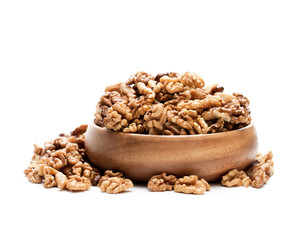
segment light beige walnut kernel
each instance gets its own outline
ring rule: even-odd
[[[214,107],[218,107],[222,105],[222,101],[223,101],[219,96],[209,95],[207,95],[206,98],[200,100],[198,99],[186,101],[182,101],[177,104],[177,110],[180,110],[184,108],[188,109],[197,110],[204,109],[208,109]]]
[[[133,117],[131,111],[126,105],[126,104],[122,102],[118,102],[112,105],[113,110],[120,114],[124,119],[128,120],[128,121],[133,119]]]
[[[241,106],[248,108],[246,107],[248,107],[250,103],[249,99],[242,94],[240,93],[233,93],[233,97],[234,95],[238,100]]]
[[[90,178],[93,168],[91,167],[89,163],[85,162],[82,164],[82,176],[88,178]]]
[[[29,166],[24,172],[30,182],[35,183],[41,183],[43,179],[38,173],[38,171],[37,167],[33,167]]]
[[[57,187],[61,189],[65,189],[67,182],[68,179],[66,175],[61,172],[58,172],[55,176],[55,180],[57,184]]]
[[[102,182],[108,179],[109,178],[114,177],[118,177],[123,178],[123,173],[119,172],[114,172],[111,170],[106,170],[103,176],[101,176],[99,181],[97,185],[99,187],[101,186]]]
[[[167,110],[165,109],[163,104],[154,104],[150,110],[144,116],[144,121],[146,121],[149,128],[156,128],[160,130],[163,130],[163,127],[166,121],[167,114]]]
[[[138,84],[137,82],[137,87],[140,94],[142,94],[148,99],[152,101],[154,100],[156,95],[154,91],[150,88],[146,86],[143,82],[139,82]]]
[[[149,190],[154,191],[169,191],[173,190],[175,183],[177,179],[174,175],[168,175],[165,173],[161,173],[163,174],[156,175],[150,178],[150,179],[147,185]]]
[[[209,94],[213,95],[218,92],[223,92],[224,88],[220,86],[218,86],[218,83],[213,83],[215,84],[210,84],[206,86],[204,90]]]
[[[128,123],[127,119],[122,118],[122,115],[118,113],[118,112],[113,109],[113,107],[110,107],[108,111],[107,117],[104,118],[104,123],[106,128],[111,129],[115,131],[120,131],[122,128],[127,126],[128,124]]]
[[[44,176],[45,180],[43,186],[46,188],[51,188],[57,186],[57,184],[55,180],[55,177],[53,175],[49,174],[45,174]]]
[[[186,72],[180,76],[180,78],[179,82],[181,82],[182,83],[184,87],[186,87],[194,89],[199,88],[203,88],[205,86],[205,82],[204,81],[198,74],[190,72]]]
[[[91,185],[91,183],[89,179],[85,177],[82,177],[75,175],[71,176],[70,176],[66,183],[66,188],[72,191],[85,191],[90,189]]]
[[[127,80],[126,85],[130,85],[137,84],[138,82],[149,83],[147,82],[154,79],[154,78],[151,74],[141,71],[138,72],[130,77],[128,81]]]
[[[251,183],[251,179],[250,179],[243,170],[239,171],[236,169],[234,169],[230,171],[225,175],[222,178],[221,184],[227,187],[238,187],[240,186],[249,187]]]
[[[192,122],[185,120],[178,111],[174,110],[172,111],[167,111],[167,121],[177,125],[185,129],[189,129],[189,130],[193,128],[192,126]]]
[[[51,167],[44,164],[39,164],[38,169],[38,174],[41,176],[45,176],[47,174],[54,175],[59,172],[55,169]]]
[[[183,178],[179,178],[176,182],[174,186],[174,191],[179,193],[194,194],[202,194],[206,191],[208,191],[210,190],[210,186],[204,179],[200,179],[200,181],[196,175],[191,175],[189,176],[184,176]]]
[[[170,76],[168,75],[163,75],[159,80],[163,85],[163,91],[166,93],[172,94],[176,93],[181,92],[184,90],[184,85],[180,82],[179,81],[179,76],[175,75]]]
[[[116,194],[124,191],[134,186],[131,180],[119,177],[111,177],[106,180],[102,181],[101,185],[100,186],[101,191],[104,192],[112,194]]]
[[[224,127],[225,122],[221,119],[217,119],[217,121],[209,126],[208,131],[210,133],[212,133],[221,132]]]
[[[37,155],[41,156],[42,154],[44,149],[43,148],[36,144],[34,144],[34,149],[33,153],[36,155]]]
[[[186,135],[187,133],[185,129],[177,125],[170,122],[166,122],[165,125],[165,129],[163,130],[163,134],[166,135]]]

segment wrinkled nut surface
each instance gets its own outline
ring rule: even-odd
[[[179,193],[194,194],[202,194],[206,191],[209,191],[210,189],[210,185],[203,179],[198,180],[198,177],[195,175],[192,175],[188,176],[184,176],[183,178],[179,178],[176,182],[174,186],[174,191]]]
[[[150,178],[150,179],[147,185],[149,190],[154,191],[169,191],[173,190],[175,183],[177,179],[174,175],[168,175],[165,173],[161,173],[163,174],[156,175]]]
[[[67,182],[68,179],[66,175],[61,172],[58,172],[55,176],[55,180],[57,184],[57,187],[61,189],[65,189]]]
[[[216,84],[205,86],[205,82],[198,74],[189,72],[181,74],[171,72],[158,74],[154,76],[148,73],[143,72],[139,72],[130,77],[126,83],[119,83],[105,88],[105,93],[100,99],[97,105],[95,116],[95,124],[102,127],[115,131],[120,131],[126,133],[132,133],[158,135],[173,135],[204,134],[229,131],[245,127],[251,123],[251,118],[248,99],[240,93],[227,94],[223,93],[224,88],[220,87]]]
[[[46,188],[51,188],[57,186],[57,184],[53,175],[49,174],[45,174],[44,179],[45,177],[45,180],[43,186]]]
[[[72,191],[85,191],[90,189],[91,185],[91,183],[89,179],[85,177],[80,177],[76,175],[72,176],[70,176],[66,183],[66,188]]]
[[[41,183],[43,179],[38,173],[38,169],[30,167],[28,168],[24,171],[24,172],[30,182],[35,183]]]
[[[111,170],[106,170],[104,173],[104,175],[100,177],[100,179],[97,185],[99,187],[101,186],[102,182],[112,177],[116,177],[123,178],[123,173],[119,172],[114,172]]]
[[[234,169],[230,171],[225,175],[222,178],[221,184],[224,186],[229,187],[236,187],[240,186],[249,187],[251,183],[251,179],[250,179],[243,170],[239,171],[236,169]]]
[[[101,182],[100,187],[101,191],[104,192],[112,194],[116,194],[124,191],[134,186],[131,180],[120,177],[111,177]]]
[[[257,188],[261,188],[270,178],[273,174],[274,172],[273,165],[274,167],[273,156],[272,151],[270,151],[266,154],[259,153],[258,155],[257,155],[255,160],[247,171],[247,175],[249,176],[252,181],[250,186]]]
[[[82,125],[73,131],[69,135],[61,134],[55,139],[45,143],[43,148],[35,144],[32,160],[28,167],[24,172],[31,183],[42,183],[45,188],[57,187],[61,189],[67,189],[73,191],[81,190],[83,191],[89,189],[91,185],[96,186],[100,179],[100,171],[88,162],[84,147],[85,133],[87,129],[87,125]]]

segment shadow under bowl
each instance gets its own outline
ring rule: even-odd
[[[208,181],[218,180],[223,175],[232,169],[245,169],[256,158],[258,144],[256,131],[254,125],[251,124],[244,128],[226,132],[212,134],[175,136],[135,134],[109,131],[96,125],[92,122],[88,127],[85,140],[85,150],[91,162],[96,166],[104,170],[122,171],[126,177],[137,182],[147,182],[154,175],[164,172],[180,177],[188,175],[195,175]]]

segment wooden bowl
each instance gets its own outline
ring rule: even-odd
[[[126,177],[135,181],[142,182],[147,182],[154,175],[164,172],[175,175],[179,177],[193,174],[208,181],[218,180],[223,175],[230,170],[235,168],[240,169],[244,169],[254,160],[257,153],[258,142],[255,128],[252,124],[242,129],[227,132],[201,135],[171,136],[135,134],[109,131],[92,123],[89,126],[86,134],[85,145],[86,152],[91,162],[98,167],[104,170],[122,171]]]

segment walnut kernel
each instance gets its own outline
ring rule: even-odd
[[[147,185],[149,190],[154,191],[169,191],[173,190],[175,183],[177,179],[174,175],[166,175],[166,173],[161,173],[163,174],[156,175],[150,178],[150,179]]]
[[[116,194],[124,191],[134,186],[131,180],[119,177],[111,177],[101,182],[100,189],[104,192],[112,194]]]
[[[195,175],[192,175],[188,176],[184,176],[183,178],[179,178],[176,182],[174,186],[174,191],[176,192],[190,194],[202,194],[206,191],[209,191],[210,189],[210,185],[203,179],[198,180],[198,177]]]
[[[240,186],[249,187],[251,183],[251,179],[250,179],[243,170],[239,171],[236,169],[234,169],[230,171],[225,175],[222,178],[221,184],[227,187],[233,187]]]

